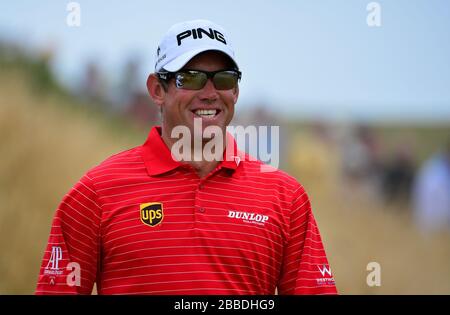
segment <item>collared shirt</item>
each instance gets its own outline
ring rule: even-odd
[[[154,127],[143,145],[112,156],[86,173],[62,200],[55,214],[47,247],[43,259],[36,294],[74,293],[90,294],[96,282],[98,294],[274,294],[277,287],[279,294],[336,294],[336,288],[307,194],[304,189],[294,178],[279,170],[272,169],[238,150],[234,140],[230,137],[224,152],[224,158],[212,172],[202,179],[189,164],[176,161],[160,136],[161,128]]]

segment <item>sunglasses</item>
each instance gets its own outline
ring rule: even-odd
[[[203,88],[206,84],[208,79],[212,79],[214,86],[217,90],[228,90],[234,88],[241,79],[241,72],[237,70],[222,70],[211,72],[196,70],[184,70],[176,72],[160,72],[156,74],[161,80],[168,81],[172,78],[175,78],[175,83],[176,87],[180,89],[195,90],[199,90]]]

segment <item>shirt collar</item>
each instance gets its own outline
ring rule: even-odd
[[[184,164],[175,160],[172,155],[169,149],[161,137],[161,126],[154,126],[151,130],[146,141],[142,146],[143,157],[146,168],[149,175],[153,176],[165,173],[177,168]],[[222,167],[235,171],[245,159],[245,154],[238,149],[236,141],[231,134],[227,132],[226,145],[223,156],[223,161],[219,164],[219,168]]]

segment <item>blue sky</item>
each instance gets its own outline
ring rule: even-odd
[[[366,22],[368,1],[358,0],[278,0],[205,1],[201,0],[173,1],[77,1],[81,7],[81,27],[68,27],[66,6],[70,1],[52,0],[42,1],[11,1],[0,4],[0,38],[14,39],[37,49],[51,45],[57,48],[58,54],[55,63],[56,72],[66,83],[74,82],[87,60],[97,60],[113,82],[129,55],[137,56],[142,62],[141,68],[142,88],[154,62],[154,52],[162,35],[173,24],[187,19],[206,18],[222,25],[231,35],[243,76],[238,106],[243,108],[258,103],[290,115],[317,116],[328,118],[394,119],[402,118],[418,120],[427,119],[450,120],[450,0],[392,0],[377,1],[381,7],[381,27],[369,27]]]

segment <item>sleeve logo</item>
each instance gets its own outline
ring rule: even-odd
[[[61,259],[62,261],[62,248],[59,246],[52,246],[51,256],[50,257],[46,266],[44,270],[44,274],[49,275],[58,275],[62,274],[63,271],[59,267],[59,263]]]
[[[335,281],[333,275],[332,277],[332,272],[330,267],[324,264],[325,265],[317,265],[319,271],[322,276],[322,278],[317,278],[316,280],[318,285],[322,286],[323,285],[335,285]]]
[[[145,203],[140,205],[140,216],[141,222],[149,226],[153,227],[160,224],[163,220],[164,216],[162,203]]]
[[[323,277],[324,277],[326,273],[327,274],[331,277],[332,276],[331,269],[329,266],[324,265],[323,264],[322,269],[320,265],[317,266],[319,270]]]

